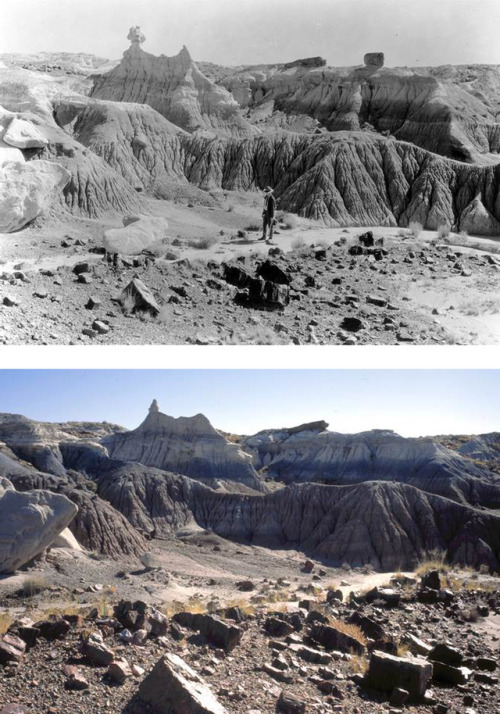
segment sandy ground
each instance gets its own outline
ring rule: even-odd
[[[85,288],[52,282],[51,274],[71,274],[72,267],[78,262],[87,261],[101,270],[100,282],[108,288],[114,287],[103,271],[103,257],[88,250],[101,244],[103,229],[120,226],[120,219],[114,216],[100,221],[72,218],[63,221],[57,217],[14,234],[0,236],[0,316],[0,339],[8,344],[38,341],[66,344],[82,339],[80,326],[69,324],[59,331],[57,323],[61,310],[60,305],[50,306],[50,302],[62,302],[65,308],[74,298],[75,308],[80,309],[80,296],[86,296]],[[249,256],[267,256],[270,246],[260,239],[260,196],[254,193],[244,194],[229,193],[219,199],[219,207],[187,206],[165,201],[150,201],[151,213],[168,219],[167,237],[162,247],[201,271],[208,261],[222,262]],[[380,289],[396,292],[408,299],[412,309],[433,327],[440,326],[447,332],[451,343],[466,344],[500,344],[500,293],[497,274],[465,277],[442,272],[414,277],[404,286],[391,278],[378,276]],[[310,245],[332,246],[341,238],[354,244],[361,233],[371,229],[376,239],[383,238],[387,247],[404,245],[418,251],[439,240],[435,231],[423,231],[416,239],[400,228],[365,227],[347,228],[326,228],[319,224],[293,216],[290,228],[276,230],[273,244],[285,252],[298,251]],[[165,342],[165,335],[156,336],[147,326],[137,330],[137,325],[122,321],[114,328],[116,334],[102,338],[103,342],[124,343]],[[453,251],[463,255],[492,255],[500,262],[500,238],[466,238],[471,247],[443,246],[443,252]],[[179,330],[187,315],[173,312],[169,316],[173,333]],[[35,296],[39,283],[49,290],[49,299],[41,307]],[[5,295],[21,298],[20,308],[7,308],[1,304]],[[188,242],[208,238],[214,244],[207,248],[189,247]],[[14,279],[15,271],[22,271],[33,286]],[[21,308],[27,323],[16,324],[16,311]],[[450,244],[463,242],[463,237],[451,234]],[[124,288],[117,274],[116,295]],[[62,246],[68,235],[75,240],[68,246]],[[164,267],[175,266],[169,259],[162,260]],[[88,294],[98,293],[99,288],[89,287]],[[47,328],[48,321],[55,322],[53,331]],[[62,293],[58,298],[50,293],[54,290]],[[172,344],[184,338],[172,336]],[[237,236],[243,229],[245,237]],[[325,336],[326,344],[332,339]]]

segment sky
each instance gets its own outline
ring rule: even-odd
[[[362,64],[365,52],[385,52],[387,66],[415,66],[477,63],[500,64],[498,32],[500,25],[500,0],[351,0],[83,0],[1,0],[0,52],[35,53],[42,51],[88,52],[109,59],[118,59],[129,45],[126,39],[130,26],[140,25],[147,39],[143,49],[154,54],[175,55],[185,44],[195,59],[230,65],[285,62],[298,58],[321,55],[333,66],[349,66]]]
[[[251,434],[263,429],[295,426],[301,423],[323,419],[328,422],[332,431],[351,433],[377,428],[391,429],[404,436],[483,433],[500,430],[500,370],[205,370],[184,369],[180,370],[0,370],[0,412],[18,413],[39,421],[106,421],[134,429],[142,422],[153,399],[157,399],[162,412],[177,417],[204,413],[216,428],[239,434]]]

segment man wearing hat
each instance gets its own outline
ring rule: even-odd
[[[266,240],[267,234],[267,229],[269,226],[269,238],[268,243],[272,241],[273,236],[276,204],[276,200],[273,193],[273,189],[268,185],[264,190],[264,204],[262,216],[263,216],[263,235],[261,240]]]

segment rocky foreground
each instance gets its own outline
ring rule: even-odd
[[[45,240],[59,257],[35,263],[31,260],[11,263],[0,275],[0,341],[6,344],[36,343],[41,344],[227,344],[250,343],[273,344],[438,344],[496,342],[494,322],[500,309],[496,295],[500,258],[492,253],[451,246],[436,239],[430,243],[415,240],[409,235],[376,240],[384,245],[366,247],[359,241],[363,234],[355,230],[330,243],[305,233],[303,238],[291,238],[285,247],[259,245],[258,233],[243,231],[240,239],[236,231],[220,240],[220,250],[189,250],[189,239],[169,239],[145,253],[109,263],[103,255],[102,239],[78,228],[59,240]],[[418,297],[428,291],[436,295],[428,305]],[[286,239],[286,230],[282,230],[278,240]]]
[[[302,595],[287,580],[265,581],[266,590],[248,578],[237,585],[243,597],[226,606],[211,602],[208,610],[201,600],[167,605],[120,599],[120,581],[95,608],[74,604],[84,598],[82,589],[73,590],[74,605],[33,613],[25,590],[23,599],[3,599],[16,614],[2,619],[4,634],[0,636],[0,710],[2,714],[61,713],[70,710],[78,714],[117,712],[132,714],[222,714],[226,712],[300,714],[304,712],[365,714],[410,709],[415,712],[485,714],[499,710],[498,668],[500,613],[497,578],[470,573],[422,569],[422,579],[396,573],[386,587],[372,588],[343,597],[343,590],[332,583],[325,588],[318,586],[322,570],[307,560],[302,569],[310,574],[310,584],[302,586]]]

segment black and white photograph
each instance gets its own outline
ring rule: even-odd
[[[0,342],[7,344],[116,345],[492,345],[500,343],[500,135],[499,2],[495,1],[319,0],[164,1],[102,0],[3,0],[0,34],[0,216],[1,250]]]

